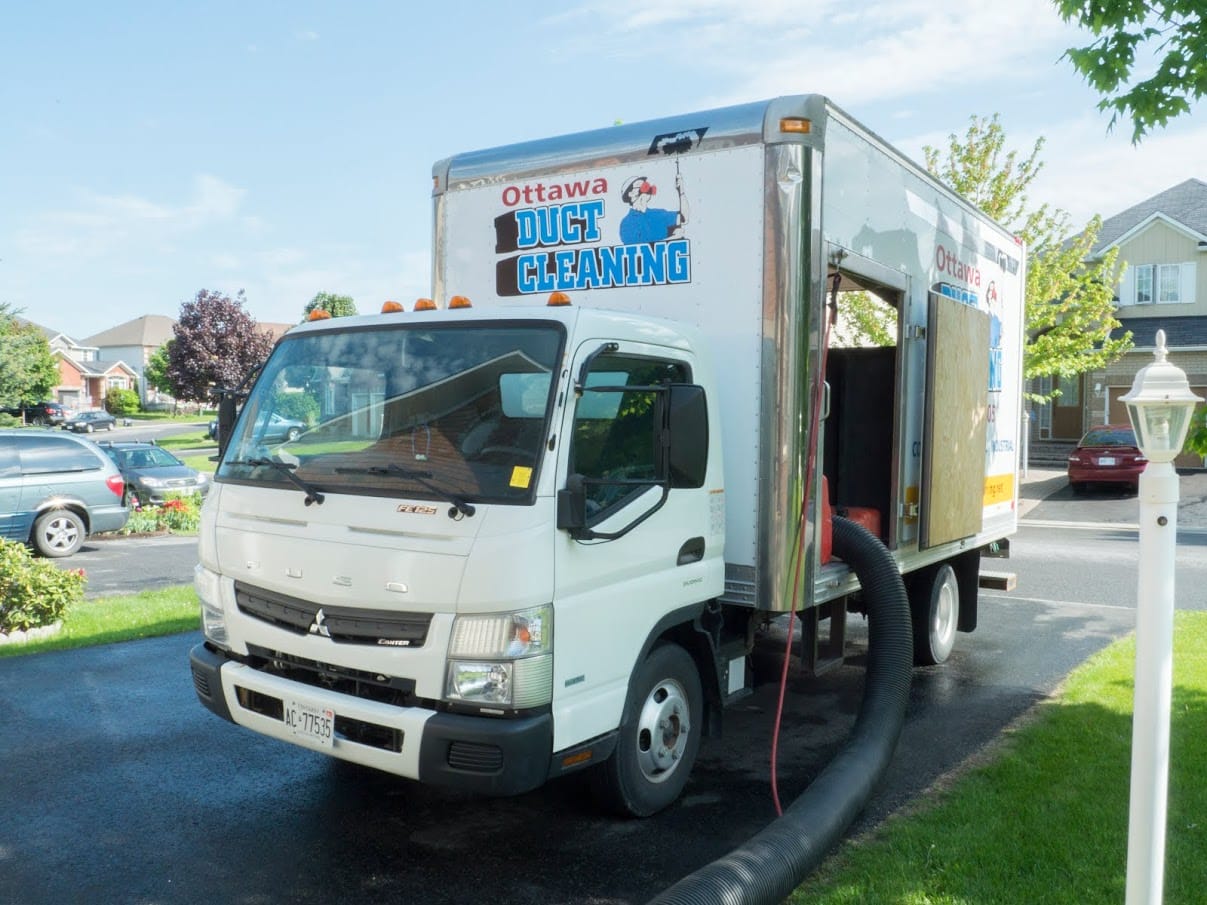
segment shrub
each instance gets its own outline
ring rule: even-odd
[[[111,415],[122,416],[137,413],[140,407],[139,397],[137,391],[119,388],[111,388],[108,392],[105,399],[105,408]]]
[[[320,412],[320,407],[317,399],[308,393],[288,392],[282,392],[277,394],[274,400],[274,408],[276,412],[286,418],[305,422],[309,426],[317,423]]]
[[[23,427],[24,425],[20,417],[14,416],[0,411],[0,428],[14,428]]]
[[[23,544],[0,539],[0,633],[10,633],[53,624],[61,619],[70,607],[82,602],[86,579],[82,569],[70,570],[61,569],[49,561],[35,558]]]
[[[168,532],[184,534],[196,533],[199,527],[201,498],[198,493],[168,497],[162,506],[146,506],[131,512],[128,520],[121,533],[126,535]]]

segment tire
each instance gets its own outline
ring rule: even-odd
[[[87,531],[81,518],[69,510],[60,509],[49,511],[40,516],[35,522],[32,540],[35,549],[42,555],[49,558],[58,558],[71,555],[81,547]]]
[[[1085,494],[1087,488],[1083,482],[1070,482],[1070,486],[1074,495],[1080,496]]]
[[[287,441],[292,442],[296,441],[300,435],[299,429],[295,428],[290,428],[287,433]]]
[[[90,423],[86,425],[85,430],[88,433],[93,433],[95,428],[94,429],[94,424]]]
[[[914,632],[914,646],[915,662],[919,665],[936,665],[944,663],[949,657],[953,648],[960,615],[960,599],[959,584],[954,568],[948,563],[941,563],[917,574],[910,586],[911,613]]]
[[[592,789],[598,803],[607,810],[626,816],[646,817],[664,809],[679,797],[688,779],[698,751],[703,719],[702,685],[697,668],[690,655],[679,645],[665,644],[655,648],[635,672],[631,680],[616,748],[611,757],[592,772]]]

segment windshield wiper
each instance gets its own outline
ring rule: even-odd
[[[373,474],[390,475],[411,480],[433,493],[446,499],[451,502],[456,512],[466,517],[472,517],[477,509],[463,498],[430,480],[432,472],[407,469],[392,463],[386,466],[371,466],[360,468],[335,468],[336,474]],[[450,517],[454,512],[450,511]]]
[[[272,468],[282,475],[290,482],[306,493],[304,504],[308,506],[314,503],[321,504],[325,501],[325,495],[312,485],[297,476],[294,472],[298,465],[275,459],[261,457],[234,461],[226,463],[231,466],[244,466],[259,467],[266,466]]]

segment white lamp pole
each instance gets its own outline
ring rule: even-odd
[[[1178,477],[1172,462],[1182,447],[1196,402],[1203,401],[1191,392],[1184,372],[1166,361],[1165,331],[1157,331],[1155,361],[1139,371],[1129,393],[1123,396],[1140,448],[1148,462],[1139,479],[1139,559],[1133,732],[1126,895],[1126,905],[1158,905],[1162,902],[1169,754],[1177,508],[1179,497]]]

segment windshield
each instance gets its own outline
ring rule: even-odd
[[[523,320],[452,325],[408,325],[302,333],[279,342],[244,406],[218,470],[217,479],[242,483],[303,484],[314,491],[412,497],[444,501],[531,502],[554,395],[552,376],[560,359],[564,332],[559,324]]]
[[[121,465],[133,469],[170,467],[183,465],[183,462],[167,451],[159,447],[149,447],[120,451]]]

